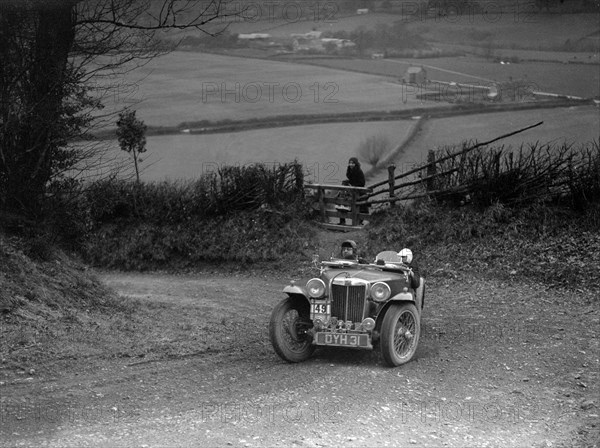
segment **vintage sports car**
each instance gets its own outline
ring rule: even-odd
[[[302,362],[311,356],[317,346],[349,347],[359,349],[372,349],[379,347],[384,361],[391,366],[399,366],[409,361],[415,353],[419,341],[421,311],[424,304],[424,279],[415,274],[409,265],[412,260],[412,252],[404,248],[401,252],[387,251],[379,253],[373,263],[366,263],[353,260],[332,258],[320,263],[320,276],[309,280],[304,288],[293,283],[282,289],[287,296],[277,304],[272,312],[269,329],[271,342],[276,353],[284,360],[290,362]]]

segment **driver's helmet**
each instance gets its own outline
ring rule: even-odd
[[[407,248],[403,248],[398,254],[404,264],[409,264],[412,262],[413,256],[412,251]]]
[[[341,248],[341,258],[346,259],[356,259],[357,257],[357,244],[352,240],[347,240],[342,243]]]

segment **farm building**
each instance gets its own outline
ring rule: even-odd
[[[238,36],[237,36],[239,40],[265,40],[271,38],[271,34],[259,33],[252,33],[250,34],[238,34]]]
[[[408,68],[405,73],[402,79],[402,82],[408,84],[422,84],[427,82],[427,75],[426,70],[422,67],[418,67],[414,66]]]
[[[320,39],[316,39],[300,37],[293,40],[293,49],[295,52],[302,51],[313,51],[324,52],[325,48],[324,44]]]
[[[339,49],[349,47],[354,47],[355,43],[348,39],[328,38],[323,38],[319,40],[324,44],[324,45],[329,43],[334,45]]]
[[[294,39],[301,39],[299,38],[306,39],[320,39],[322,34],[322,31],[312,30],[312,31],[305,33],[292,33],[290,36]]]

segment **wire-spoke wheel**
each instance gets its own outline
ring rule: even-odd
[[[398,366],[410,361],[416,351],[420,335],[420,316],[414,304],[410,303],[404,303],[402,304],[392,304],[385,314],[382,325],[380,346],[382,355],[386,363],[391,366]]]
[[[315,350],[315,347],[308,336],[307,331],[312,325],[310,321],[309,307],[307,303],[290,297],[288,297],[277,304],[272,313],[269,327],[269,331],[271,342],[276,353],[284,360],[290,362],[301,362],[309,358]]]

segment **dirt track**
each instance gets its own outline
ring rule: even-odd
[[[197,352],[164,359],[151,359],[80,360],[71,366],[64,377],[15,381],[3,389],[5,403],[28,403],[26,408],[2,410],[2,434],[5,446],[286,446],[500,446],[581,446],[583,440],[598,440],[598,310],[589,305],[577,307],[570,304],[584,303],[589,297],[546,290],[538,285],[502,284],[485,280],[455,280],[452,275],[439,273],[429,279],[423,322],[423,334],[415,360],[395,370],[384,366],[378,353],[347,350],[318,350],[310,361],[296,365],[285,364],[275,355],[268,342],[266,329],[271,307],[283,296],[280,292],[285,282],[245,276],[229,277],[214,275],[176,276],[144,274],[129,275],[112,273],[103,275],[105,282],[124,294],[159,304],[157,318],[178,320],[185,316],[202,325],[209,315],[214,328],[228,327],[204,342]]]

